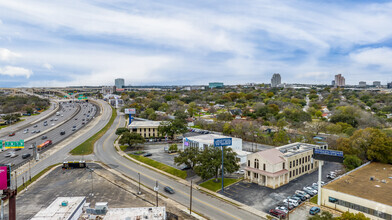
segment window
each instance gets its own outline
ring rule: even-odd
[[[304,163],[304,156],[302,159],[302,163]]]
[[[296,170],[296,175],[298,175],[298,167]]]
[[[248,167],[250,167],[250,160],[248,160]]]
[[[292,171],[290,171],[289,176],[291,179],[292,175]]]
[[[290,161],[290,168],[292,168],[292,161]]]
[[[263,164],[263,170],[266,170],[266,164]]]
[[[298,166],[298,159],[296,159],[296,166]]]
[[[302,166],[302,172],[304,172],[304,166]]]
[[[254,173],[254,178],[258,178],[258,174],[256,173]]]
[[[310,161],[310,154],[308,157],[308,161]]]
[[[248,171],[248,177],[250,177],[250,171]]]
[[[259,160],[257,159],[255,159],[254,164],[254,168],[259,169]]]
[[[313,169],[313,163],[311,163],[311,169]]]
[[[283,162],[283,168],[281,169],[285,169],[285,162]]]
[[[301,158],[299,158],[299,164],[301,164]]]
[[[310,164],[307,165],[308,169],[309,171],[310,169]]]

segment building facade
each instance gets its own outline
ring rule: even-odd
[[[380,219],[392,220],[392,183],[391,179],[392,175],[392,165],[372,162],[364,165],[332,181],[321,188],[321,204],[330,208],[343,212],[348,211],[354,213],[361,212],[367,217],[373,220],[382,220]]]
[[[366,87],[366,82],[364,81],[360,81],[359,83],[359,87],[364,88]]]
[[[335,87],[344,87],[345,85],[345,78],[340,74],[336,75],[335,76]]]
[[[223,88],[224,86],[225,85],[221,82],[211,82],[210,81],[209,86],[210,89],[217,88]]]
[[[281,83],[281,77],[279,73],[274,73],[271,79],[271,87],[278,87]]]
[[[392,89],[392,81],[391,83],[387,83],[387,87],[388,89]]]
[[[115,80],[115,85],[117,89],[125,88],[124,87],[125,82],[123,78],[118,78],[116,79]]]
[[[113,94],[115,92],[116,88],[117,87],[111,86],[103,86],[101,90],[101,93],[105,95],[108,94]]]
[[[134,132],[140,134],[142,137],[147,138],[153,138],[158,137],[160,136],[158,130],[159,124],[160,126],[161,121],[132,121],[132,123],[128,125],[130,132]]]
[[[245,170],[245,179],[251,182],[264,186],[275,189],[290,182],[290,181],[299,177],[317,170],[318,166],[318,161],[312,159],[313,152],[313,148],[319,148],[326,149],[327,145],[316,145],[301,143],[294,143],[279,147],[258,152],[248,155]]]
[[[373,86],[376,87],[381,87],[381,82],[379,81],[373,81]]]

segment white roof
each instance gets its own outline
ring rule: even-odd
[[[104,220],[110,220],[114,219],[119,220],[133,219],[137,219],[137,217],[140,217],[140,219],[155,220],[165,220],[166,218],[166,211],[165,207],[143,207],[139,208],[110,208],[104,217]]]
[[[132,121],[132,122],[129,126],[129,128],[145,128],[158,127],[160,125],[161,121]]]
[[[74,212],[79,208],[81,208],[82,204],[85,203],[86,199],[85,197],[59,197],[51,203],[48,207],[39,211],[32,219],[33,220],[47,220],[51,219],[55,220],[60,219],[69,219]],[[63,201],[67,201],[69,203],[65,206],[61,205]]]
[[[187,137],[188,140],[205,144],[212,145],[214,144],[214,139],[225,138],[232,138],[234,142],[234,140],[240,140],[242,139],[227,136],[214,134],[203,134],[205,135],[200,135],[189,137]]]

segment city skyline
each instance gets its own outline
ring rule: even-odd
[[[179,4],[172,1],[137,2],[131,3],[120,1],[113,3],[98,1],[53,2],[49,1],[24,2],[18,1],[0,2],[0,87],[40,86],[111,85],[114,78],[124,78],[126,85],[206,85],[210,82],[221,81],[227,84],[268,83],[275,72],[282,74],[282,83],[330,84],[335,74],[345,75],[347,85],[357,85],[360,80],[370,85],[374,81],[381,81],[382,86],[392,81],[392,67],[389,61],[392,57],[392,21],[392,3],[388,1],[371,2],[365,1],[302,2],[296,1],[283,3],[269,2],[244,2],[240,4],[230,1],[224,5],[213,2],[183,2]]]

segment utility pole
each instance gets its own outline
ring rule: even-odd
[[[154,189],[156,192],[156,207],[158,207],[158,189],[159,191],[158,181],[156,181],[156,187],[155,185]]]
[[[190,193],[190,215],[192,212],[192,188],[193,182],[191,179]]]
[[[222,194],[224,191],[224,146],[222,146],[222,170],[221,168],[222,175],[221,179],[222,185]]]
[[[31,183],[31,173],[30,164],[31,160],[29,160],[29,179]]]
[[[138,189],[138,195],[142,194],[141,193],[140,186],[140,173],[138,173],[139,186]]]

